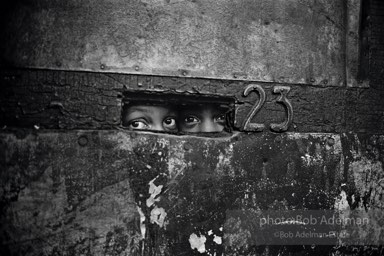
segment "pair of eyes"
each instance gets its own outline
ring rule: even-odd
[[[202,122],[202,120],[198,117],[194,115],[187,115],[183,120],[184,124],[187,125],[191,126],[193,125],[197,125],[197,124]],[[223,125],[225,125],[225,119],[226,121],[225,114],[219,114],[215,116],[214,115],[213,120],[214,122]]]
[[[151,124],[147,120],[143,118],[138,118],[140,119],[135,119],[129,122],[128,127],[132,129],[137,129],[150,130],[151,128]],[[162,123],[163,128],[168,131],[168,130],[172,131],[177,129],[176,120],[174,117],[168,117],[164,119]]]
[[[147,120],[143,118],[141,118],[130,121],[128,125],[130,129],[151,129],[151,125]],[[176,120],[174,117],[168,117],[163,120],[163,121],[162,125],[165,130],[175,130],[177,129]],[[189,126],[193,126],[196,125],[201,122],[200,118],[194,115],[187,115],[183,120],[184,124]],[[214,122],[223,125],[225,125],[225,114],[218,114],[220,115],[216,115],[213,119]]]

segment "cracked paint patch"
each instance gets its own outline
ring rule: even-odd
[[[222,237],[215,235],[214,234],[214,239],[213,240],[215,243],[220,245],[221,243],[222,245]]]
[[[172,156],[172,157],[169,158],[168,163],[168,169],[169,177],[173,180],[178,176],[183,173],[183,171],[187,166],[188,164],[186,163],[184,153],[185,153],[184,148],[185,141],[182,141],[182,143],[173,144],[169,151]]]
[[[117,141],[116,146],[118,149],[126,151],[132,151],[132,149],[136,146],[137,142],[130,137],[129,135],[121,133],[117,133],[115,134],[110,136],[109,140],[112,141]]]
[[[150,221],[151,223],[155,223],[160,227],[164,227],[168,224],[167,221],[165,221],[167,214],[164,209],[165,208],[158,208],[156,205],[155,207],[151,212]]]
[[[155,205],[155,201],[156,202],[160,201],[160,198],[155,198],[161,193],[163,186],[164,185],[155,186],[154,182],[158,177],[158,176],[149,182],[149,192],[150,196],[146,201],[146,207],[150,207],[154,205],[154,208],[151,210],[150,221],[152,224],[156,224],[160,227],[164,227],[168,224],[165,220],[165,219],[167,215],[164,208],[160,208]]]
[[[380,200],[380,196],[382,192],[384,184],[383,180],[384,176],[383,167],[381,162],[377,161],[373,161],[364,157],[360,157],[362,158],[358,161],[351,162],[349,166],[353,174],[354,180],[355,185],[358,191],[361,196],[370,195],[369,202],[372,206],[382,206],[383,204],[382,200]]]
[[[205,247],[205,243],[207,239],[206,238],[204,235],[199,236],[193,233],[192,233],[189,238],[189,242],[192,250],[196,249],[199,251],[197,252],[204,253],[206,251]]]
[[[224,170],[228,172],[231,176],[235,176],[235,174],[233,168],[229,168],[230,165],[231,167],[231,163],[233,156],[233,144],[229,144],[229,146],[225,148],[225,152],[224,155],[221,151],[218,157],[218,161],[216,166],[216,170],[223,172]]]
[[[154,203],[160,201],[160,198],[156,198],[161,192],[163,185],[156,186],[154,183],[154,182],[157,178],[157,177],[155,178],[149,182],[149,192],[150,196],[146,201],[146,203],[147,207],[151,207]]]
[[[323,163],[323,159],[320,155],[316,154],[315,156],[312,156],[307,153],[303,156],[301,156],[301,158],[305,166],[320,165]]]
[[[140,228],[141,234],[143,239],[145,239],[146,231],[145,220],[146,218],[141,208],[137,206],[137,209],[139,213],[140,217]]]
[[[350,209],[349,204],[347,199],[347,195],[345,191],[343,190],[342,190],[339,196],[336,198],[334,207],[335,207],[336,210],[341,211],[345,211]]]

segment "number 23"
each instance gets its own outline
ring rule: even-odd
[[[256,84],[251,84],[246,87],[243,93],[244,97],[247,97],[252,91],[256,91],[259,95],[259,99],[252,107],[241,126],[242,130],[247,131],[262,131],[266,128],[264,124],[252,123],[251,120],[260,110],[264,104],[266,99],[266,95],[264,89],[260,85]],[[287,117],[285,122],[279,124],[273,123],[269,124],[272,131],[278,132],[282,132],[287,131],[292,122],[293,118],[293,110],[292,106],[290,102],[286,97],[290,90],[290,87],[286,86],[274,86],[273,91],[275,94],[279,93],[280,95],[276,102],[283,105],[287,113]]]

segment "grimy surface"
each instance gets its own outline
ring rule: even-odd
[[[1,3],[0,80],[0,255],[329,255],[383,255],[384,167],[384,60],[383,5],[380,0],[361,1],[357,0],[235,0],[204,1],[196,0],[67,1],[45,0],[34,1],[20,0]],[[222,137],[127,131],[121,124],[121,113],[124,97],[130,91],[155,93],[169,100],[177,94],[231,97],[234,103],[233,132]],[[254,214],[263,210],[325,210],[348,217],[369,218],[369,224],[343,230],[355,237],[355,245],[343,245],[343,237],[332,245],[306,244],[285,246],[257,244],[254,239],[255,229]],[[261,93],[253,91],[245,97],[245,89],[253,85],[266,94],[266,100],[249,122],[266,125],[262,132],[252,132],[242,127],[252,108],[258,104]],[[271,124],[287,121],[288,106],[292,106],[293,113],[286,132],[272,132]],[[272,92],[277,88],[285,88],[290,105],[277,103],[280,94]]]
[[[257,0],[222,0],[218,1],[178,0],[159,0],[107,1],[103,0],[81,1],[70,0],[65,2],[46,0],[37,1],[20,1],[4,13],[6,24],[1,34],[3,39],[0,43],[0,49],[5,60],[20,67],[32,67],[39,68],[164,75],[253,80],[272,82],[292,83],[340,86],[345,85],[345,46],[346,11],[344,0],[322,1],[277,0],[273,1]],[[359,37],[357,32],[350,37]]]
[[[235,125],[238,129],[243,120],[258,100],[257,93],[252,93],[247,97],[243,97],[244,89],[250,84],[259,84],[264,88],[266,95],[265,104],[252,120],[263,123],[281,122],[285,120],[286,112],[283,106],[275,102],[279,94],[272,94],[272,87],[278,85],[289,86],[291,89],[287,96],[292,105],[294,111],[292,124],[288,130],[294,132],[356,132],[372,134],[381,134],[384,130],[384,90],[380,88],[341,88],[332,86],[322,87],[305,85],[253,82],[249,81],[170,77],[164,76],[129,75],[106,73],[40,70],[2,69],[0,78],[2,85],[0,89],[1,94],[0,125],[10,127],[31,128],[35,126],[52,129],[106,129],[121,128],[121,111],[123,94],[130,90],[153,92],[192,94],[196,95],[205,94],[232,97],[236,102],[237,115]]]
[[[382,209],[384,136],[357,136],[353,134],[340,135],[325,133],[314,133],[258,134],[248,135],[237,133],[227,138],[203,138],[122,131],[31,131],[21,134],[1,133],[1,165],[7,168],[1,172],[2,199],[0,233],[3,250],[22,255],[192,255],[196,254],[219,255],[225,250],[228,255],[253,255],[254,251],[273,254],[283,251],[281,246],[253,247],[246,227],[242,226],[239,219],[230,220],[232,227],[229,235],[223,227],[228,224],[228,211],[315,209],[350,210]],[[371,218],[368,226],[360,227],[360,244],[381,244],[384,230],[377,219]],[[308,246],[299,250],[319,255],[337,250],[331,246]],[[285,252],[298,250],[294,248],[285,247]],[[375,235],[367,238],[365,232]]]
[[[121,107],[124,94],[130,90],[161,92],[175,92],[229,96],[234,97],[237,124],[241,123],[258,97],[253,93],[246,99],[241,94],[249,84],[259,84],[265,89],[267,100],[263,108],[251,122],[268,123],[285,120],[285,109],[274,101],[277,96],[271,94],[272,87],[280,84],[238,81],[82,72],[21,69],[3,69],[1,75],[1,163],[1,250],[6,253],[38,255],[95,255],[220,255],[224,250],[227,255],[276,255],[280,253],[308,253],[320,255],[343,251],[365,250],[366,253],[379,252],[383,233],[379,219],[372,217],[369,225],[360,227],[359,243],[371,247],[357,246],[342,247],[326,246],[252,246],[251,230],[228,215],[231,211],[251,212],[258,210],[361,210],[362,218],[367,211],[381,210],[383,206],[383,156],[384,152],[383,121],[383,91],[372,88],[343,88],[288,85],[291,89],[287,97],[293,105],[293,121],[286,133],[274,133],[268,129],[255,133],[243,132],[235,125],[233,134],[217,138],[160,134],[126,131],[121,125]],[[365,233],[374,234],[367,238]]]

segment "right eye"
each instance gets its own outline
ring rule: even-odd
[[[134,120],[129,123],[129,128],[132,129],[148,129],[149,127],[149,125],[143,120]]]
[[[226,118],[225,114],[221,114],[217,115],[215,118],[214,116],[214,121],[217,123],[221,124],[225,124]]]

